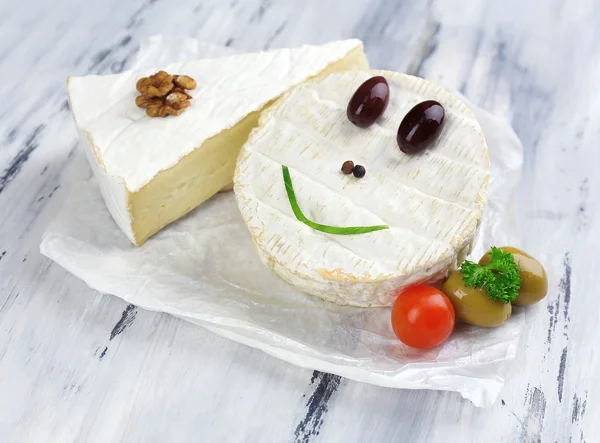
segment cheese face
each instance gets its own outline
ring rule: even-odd
[[[489,175],[489,155],[482,131],[473,114],[459,99],[432,83],[416,77],[387,71],[358,71],[331,75],[305,83],[288,92],[263,114],[240,154],[234,178],[234,189],[239,208],[252,236],[261,260],[287,281],[305,292],[336,303],[367,307],[392,305],[400,290],[410,285],[440,280],[468,255],[474,243],[487,198]],[[400,151],[396,139],[399,124],[410,109],[424,100],[436,100],[445,107],[446,121],[438,139],[420,155],[407,155]],[[390,85],[390,101],[387,109],[374,125],[365,129],[354,126],[345,115],[348,101],[359,86],[369,77],[383,75]],[[390,229],[356,235],[332,235],[315,230],[297,220],[292,211],[282,176],[282,165],[288,166],[299,206],[308,218],[317,223],[334,226],[357,226],[388,225]],[[366,175],[360,179],[341,173],[340,168],[346,159],[366,167]]]
[[[117,223],[133,243],[138,245],[166,225],[184,215],[231,182],[238,153],[250,132],[257,124],[260,113],[289,88],[313,77],[347,70],[368,68],[360,40],[345,40],[322,45],[251,53],[173,64],[153,69],[133,70],[114,75],[75,77],[68,78],[68,91],[71,108],[82,139],[86,142],[86,153],[100,185],[106,204]],[[159,69],[175,74],[192,76],[198,84],[197,88],[188,92],[192,95],[191,106],[180,115],[163,118],[150,118],[135,103],[137,79],[156,73]]]

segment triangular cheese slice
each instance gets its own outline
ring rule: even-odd
[[[98,180],[105,201],[116,222],[134,244],[139,245],[167,224],[176,220],[212,196],[232,180],[237,155],[252,129],[256,126],[261,112],[288,89],[310,78],[335,72],[368,68],[360,40],[345,40],[322,45],[251,53],[173,64],[154,69],[132,70],[117,75],[73,77],[68,78],[68,90],[71,109],[85,145],[88,158]],[[137,79],[154,74],[159,68],[173,74],[192,76],[198,84],[197,88],[188,92],[192,95],[191,106],[180,115],[153,119],[135,105]]]

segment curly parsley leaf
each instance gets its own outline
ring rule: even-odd
[[[488,296],[493,300],[498,300],[505,304],[511,302],[517,297],[521,282],[518,265],[516,264],[512,255],[496,247],[492,247],[490,252],[491,260],[486,266],[482,266],[476,263],[470,261],[466,261],[462,264],[461,269],[465,286],[477,288],[484,288]]]

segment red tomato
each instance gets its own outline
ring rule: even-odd
[[[415,286],[407,289],[399,295],[393,306],[392,313],[392,327],[397,337],[405,344],[414,348],[426,349],[435,347],[445,341],[451,334],[455,324],[455,312],[452,304],[446,295],[440,290],[430,286]]]

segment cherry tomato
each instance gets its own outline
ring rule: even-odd
[[[407,289],[400,293],[393,306],[392,313],[392,327],[397,337],[405,344],[413,348],[426,349],[437,346],[446,340],[451,334],[455,324],[455,314],[453,306],[448,297],[439,289],[429,286],[415,286]]]

